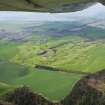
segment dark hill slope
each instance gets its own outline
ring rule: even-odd
[[[17,88],[15,91],[11,92],[8,93],[8,95],[7,93],[3,99],[5,101],[13,103],[16,105],[62,105],[60,103],[50,102],[46,97],[45,99],[42,95],[35,93],[34,94],[31,90],[30,91],[28,87],[23,87],[21,88]]]
[[[13,104],[2,101],[0,101],[0,105],[13,105]]]
[[[15,103],[17,105],[105,105],[105,70],[101,70],[103,71],[93,74],[91,74],[82,78],[74,87],[72,91],[69,95],[59,102],[52,102],[50,101],[46,98],[36,93],[34,93],[31,91],[26,87],[19,88],[14,91],[7,94],[6,95],[4,99],[6,100],[4,101]]]
[[[93,74],[89,75],[81,79],[74,87],[71,93],[62,101],[60,102],[64,105],[105,105],[105,70],[101,70],[103,71]]]
[[[23,11],[33,11],[48,12],[68,12],[80,10],[89,6],[96,2],[99,2],[104,3],[105,1],[105,0],[61,0],[63,1],[59,0],[0,0],[0,10],[6,10],[4,11],[8,10]]]

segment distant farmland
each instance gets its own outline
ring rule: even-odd
[[[38,26],[36,30],[36,26],[33,26],[35,23],[31,24],[27,23],[22,24],[18,24],[15,26],[16,22],[11,26],[15,28],[12,31],[11,29],[6,27],[5,31],[4,26],[0,25],[3,29],[0,29],[0,94],[1,96],[10,91],[15,89],[16,88],[22,86],[27,86],[35,92],[39,93],[46,97],[50,100],[57,101],[62,99],[68,95],[72,90],[74,86],[77,82],[79,80],[84,76],[101,70],[105,68],[105,62],[103,62],[105,57],[105,43],[104,34],[100,34],[100,36],[98,35],[97,30],[96,28],[85,27],[83,33],[79,32],[68,34],[70,32],[69,28],[66,35],[65,32],[65,26],[66,28],[70,26],[68,23],[66,27],[64,23],[61,24],[57,23],[50,24],[52,23],[45,24],[44,29],[43,26]],[[94,38],[89,36],[93,33],[91,32],[95,33]],[[51,31],[56,25],[56,30]],[[41,33],[35,32],[39,29]],[[85,30],[86,36],[84,36],[84,32]],[[25,27],[29,25],[29,26],[31,28]],[[15,30],[18,28],[18,31]],[[33,27],[31,27],[32,24]],[[63,32],[64,35],[62,35]],[[59,28],[57,27],[60,26]],[[60,35],[61,32],[61,36]]]

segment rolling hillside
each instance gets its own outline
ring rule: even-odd
[[[78,16],[83,13],[83,16],[78,18],[77,20],[72,20],[73,18],[68,21],[68,14],[65,18],[65,13],[62,22],[58,17],[62,15],[55,14],[52,16],[47,14],[48,17],[53,17],[53,21],[46,21],[41,18],[40,17],[41,21],[37,21],[32,18],[22,18],[27,15],[21,13],[20,19],[18,16],[14,16],[15,13],[9,15],[8,14],[8,19],[4,18],[6,16],[5,12],[0,19],[0,57],[0,94],[1,96],[8,92],[13,90],[16,88],[23,86],[27,86],[35,93],[41,94],[49,100],[54,101],[58,101],[62,100],[71,93],[74,88],[74,85],[82,78],[87,75],[91,75],[104,69],[105,69],[105,64],[104,60],[105,56],[105,23],[104,18],[105,18],[104,14],[102,19],[101,16],[102,12],[101,10],[105,7],[99,4],[98,4],[89,9],[88,7],[88,11],[93,10],[97,7],[99,7],[99,11],[94,13],[94,15],[89,14],[89,19],[85,18],[86,10],[81,12],[77,13]],[[21,9],[20,1],[16,3]],[[0,1],[2,3],[6,0]],[[28,5],[27,8],[31,8]],[[36,15],[30,15],[34,17]],[[94,17],[98,15],[98,18]],[[14,17],[16,18],[11,21]],[[15,0],[13,3],[17,2]],[[84,18],[82,22],[80,21]],[[40,14],[39,16],[44,15]]]
[[[32,40],[17,42],[9,40],[9,41],[5,40],[1,40],[1,46],[2,52],[0,52],[1,59],[0,64],[0,72],[1,76],[0,77],[0,81],[9,84],[10,86],[17,87],[24,85],[28,86],[34,91],[42,94],[47,97],[51,100],[60,100],[66,96],[72,89],[72,88],[75,84],[81,77],[85,75],[81,74],[81,75],[76,71],[80,71],[89,73],[93,73],[102,69],[104,69],[105,65],[103,61],[105,55],[104,54],[104,47],[105,47],[104,43],[104,39],[100,38],[90,40],[89,38],[76,35],[68,35],[54,36],[42,35],[38,36],[33,34],[29,34],[32,36]],[[66,71],[75,71],[78,73],[67,73],[49,70],[49,71],[43,68],[38,69],[36,67],[37,63],[39,65],[44,65],[65,70]],[[59,87],[55,86],[59,83]]]
[[[35,69],[27,67],[26,67],[19,65],[7,62],[4,62],[0,63],[0,81],[3,83],[0,83],[0,95],[16,88],[16,87],[23,86],[27,86],[31,88],[34,91],[38,93],[40,93],[47,97],[50,100],[59,100],[65,97],[72,89],[72,88],[77,81],[79,80],[82,75],[74,74],[70,74],[59,72],[53,72],[47,71],[43,69],[44,70],[39,69]],[[58,85],[59,83],[60,88],[55,85]],[[4,84],[6,83],[10,85],[8,85]]]

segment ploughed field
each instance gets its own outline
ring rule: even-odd
[[[104,60],[105,54],[105,39],[100,36],[98,37],[97,32],[95,38],[91,38],[87,36],[85,37],[81,35],[73,34],[65,34],[60,36],[52,35],[39,34],[34,32],[30,33],[30,30],[26,31],[27,30],[16,32],[11,32],[11,29],[8,30],[1,30],[0,33],[0,95],[2,95],[16,88],[17,87],[25,85],[26,86],[30,87],[33,91],[38,93],[41,94],[46,97],[50,100],[57,101],[62,99],[69,94],[75,84],[78,80],[85,75],[99,71],[105,68],[105,64]],[[21,27],[17,25],[16,27],[19,31],[22,27],[24,30],[23,26]],[[87,34],[89,34],[89,30]],[[80,34],[82,33],[77,33]]]

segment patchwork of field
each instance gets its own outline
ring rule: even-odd
[[[46,42],[38,44],[35,45],[34,42],[29,42],[22,44],[24,45],[18,46],[18,51],[14,57],[10,60],[19,64],[29,65],[28,66],[34,67],[37,65],[43,65],[50,66],[56,68],[62,69],[66,71],[70,71],[71,70],[75,71],[90,72],[95,72],[101,70],[105,68],[105,62],[101,62],[104,61],[105,53],[105,44],[104,39],[102,39],[90,41],[86,39],[76,36],[65,36],[67,37],[55,38],[55,39],[53,38]]]
[[[50,47],[54,45],[55,46],[57,46],[57,42],[55,42],[53,38],[48,38],[47,43],[49,45],[43,44],[47,42],[46,41],[43,37],[35,37],[34,35],[35,40],[30,40],[32,41],[19,43],[17,42],[7,41],[1,40],[0,45],[1,52],[0,53],[0,91],[1,91],[0,94],[2,95],[7,92],[12,90],[17,87],[25,85],[25,86],[29,86],[32,90],[41,94],[48,98],[50,100],[60,100],[70,93],[70,92],[75,84],[81,77],[83,75],[78,74],[61,72],[53,71],[49,71],[45,69],[44,68],[40,69],[35,68],[35,65],[32,65],[31,62],[29,63],[22,62],[23,60],[27,62],[24,58],[23,58],[17,62],[16,57],[19,53],[20,54],[20,50],[21,48],[24,50],[21,50],[23,52],[22,56],[29,53],[32,52],[37,53],[37,50],[38,52],[40,47],[40,53],[44,51],[41,49],[46,49],[46,50]],[[38,63],[38,59],[41,60],[42,58],[38,56],[34,55],[37,57],[33,60]],[[65,43],[65,39],[63,39],[60,41],[59,39],[58,43]],[[30,49],[29,51],[28,49],[29,47]],[[24,51],[26,51],[25,54],[24,53]],[[29,59],[32,57],[29,55],[30,56]],[[39,38],[40,38],[40,40],[38,40]],[[22,48],[23,46],[24,48],[24,49]],[[34,50],[32,51],[31,51],[32,49]],[[21,56],[21,55],[18,56],[22,57]],[[40,41],[42,40],[43,39],[43,41]],[[32,48],[34,47],[34,49]],[[29,45],[31,46],[28,46]],[[40,62],[39,63],[40,65]]]
[[[82,35],[82,33],[80,30],[81,34],[80,35],[76,34],[78,32],[71,34],[65,34],[60,36],[60,32],[59,31],[63,30],[57,29],[59,30],[52,30],[57,34],[57,32],[59,32],[59,35],[53,35],[49,35],[49,34],[55,25],[55,23],[51,29],[46,28],[45,32],[43,35],[43,28],[37,27],[40,30],[38,31],[42,30],[42,34],[36,34],[34,28],[35,27],[36,29],[37,23],[33,28],[32,30],[29,29],[25,27],[24,26],[23,24],[19,25],[19,24],[15,26],[16,23],[12,23],[12,27],[14,27],[14,30],[11,30],[11,28],[7,27],[6,24],[1,24],[2,29],[1,27],[0,32],[0,95],[3,95],[9,91],[13,90],[17,87],[24,86],[24,85],[30,87],[33,91],[38,93],[41,94],[46,97],[50,100],[57,101],[62,99],[69,94],[73,87],[77,82],[79,80],[85,75],[99,71],[105,68],[105,64],[104,60],[105,56],[105,39],[101,36],[105,36],[103,34],[99,36],[96,28],[89,28],[89,27],[86,28],[92,31],[87,31],[86,30],[87,35],[86,37]],[[88,32],[92,33],[93,29],[94,29],[94,32],[95,36],[90,37]],[[27,25],[28,23],[23,23]],[[45,35],[46,32],[47,33],[48,32],[49,33]],[[4,27],[6,27],[5,31]],[[18,27],[18,31],[16,30]],[[67,31],[62,31],[64,32],[64,33]],[[65,27],[64,25],[61,26]]]
[[[34,40],[19,43],[17,42],[7,41],[1,40],[0,45],[0,50],[1,48],[0,55],[0,89],[0,93],[1,95],[17,87],[25,85],[25,86],[29,86],[32,90],[41,94],[48,98],[50,100],[60,100],[70,93],[70,92],[77,81],[83,76],[85,76],[80,72],[87,73],[92,73],[105,68],[105,63],[103,62],[104,63],[100,62],[104,60],[105,52],[105,45],[104,40],[98,40],[90,41],[81,37],[77,36],[73,36],[53,37],[44,38],[44,36],[33,36]],[[41,68],[37,68],[37,65],[42,65],[51,67],[51,69]],[[53,71],[52,68],[57,68],[61,71]],[[65,71],[71,71],[68,73]],[[73,70],[74,71],[76,72],[72,73]]]
[[[41,94],[48,98],[50,100],[54,100],[56,101],[61,99],[65,97],[72,89],[72,88],[76,82],[80,79],[82,75],[74,74],[71,73],[71,74],[61,72],[47,71],[43,69],[43,70],[36,69],[30,68],[23,66],[21,66],[17,64],[6,62],[1,62],[0,65],[0,82],[1,80],[0,87],[0,95],[2,95],[2,94],[12,90],[17,87],[22,86],[27,86],[31,88],[32,90]]]

